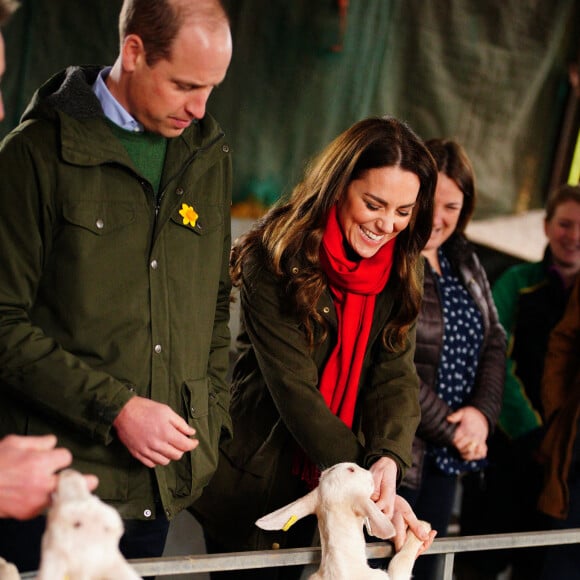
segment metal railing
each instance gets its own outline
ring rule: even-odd
[[[287,549],[186,556],[131,560],[131,563],[140,576],[161,576],[203,573],[219,571],[274,567],[296,565],[315,565],[320,562],[320,548]],[[441,580],[452,580],[455,553],[464,552],[533,547],[580,543],[580,528],[570,530],[470,536],[460,536],[436,539],[426,554],[444,554],[444,572]],[[392,546],[384,542],[367,544],[367,558],[372,559],[390,558],[393,554]],[[32,580],[37,577],[35,573],[22,574],[22,580]]]

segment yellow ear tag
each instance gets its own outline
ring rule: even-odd
[[[285,524],[282,529],[282,530],[286,532],[297,520],[298,519],[297,516],[293,515],[292,515]]]

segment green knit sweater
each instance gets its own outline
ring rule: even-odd
[[[142,132],[134,132],[123,129],[111,122],[109,122],[113,132],[121,142],[127,151],[136,168],[142,176],[146,178],[151,184],[155,193],[158,193],[164,164],[167,145],[167,139],[160,135],[146,131]]]

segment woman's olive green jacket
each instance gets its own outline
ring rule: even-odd
[[[119,509],[124,518],[155,518],[154,482],[156,478],[165,512],[171,518],[199,495],[216,467],[220,434],[232,430],[228,412],[230,387],[226,382],[229,347],[229,277],[231,170],[230,151],[218,124],[208,115],[168,143],[159,196],[154,194],[151,184],[139,174],[120,141],[115,138],[91,89],[99,67],[72,67],[50,79],[35,95],[21,123],[0,146],[0,436],[10,432],[25,434],[57,433],[59,444],[71,449],[75,468],[99,476],[98,494]],[[167,404],[196,428],[199,447],[178,461],[152,471],[132,457],[116,437],[112,424],[121,407],[135,394]],[[185,203],[200,215],[196,224],[185,223],[180,211]]]
[[[241,353],[234,369],[231,411],[234,428],[234,439],[221,445],[220,465],[211,483],[193,509],[208,534],[231,549],[266,548],[256,536],[253,522],[260,516],[297,498],[290,465],[299,445],[321,469],[343,461],[352,461],[368,468],[380,456],[390,456],[398,463],[400,475],[411,462],[411,445],[420,417],[418,398],[418,380],[413,361],[416,328],[411,328],[404,349],[395,353],[387,351],[382,342],[382,331],[392,315],[397,292],[393,281],[377,296],[372,326],[362,369],[354,425],[352,430],[330,411],[319,392],[319,377],[336,342],[337,321],[335,308],[329,290],[324,292],[316,308],[327,324],[328,333],[325,339],[310,350],[301,323],[289,307],[279,281],[258,258],[245,264],[243,282],[240,290],[241,330],[239,341]],[[315,328],[316,339],[322,336],[322,328]],[[295,264],[294,274],[299,273],[300,264]]]

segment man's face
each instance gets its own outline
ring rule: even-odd
[[[224,22],[211,29],[206,26],[193,23],[183,25],[173,44],[170,58],[160,60],[151,66],[147,64],[143,46],[138,36],[128,36],[124,44],[133,43],[124,59],[130,68],[128,80],[122,95],[117,97],[130,114],[138,120],[147,130],[168,137],[177,137],[196,119],[201,119],[205,114],[207,101],[212,90],[223,81],[231,59],[232,51],[232,42],[228,25]]]
[[[0,31],[0,121],[4,120],[5,114],[3,102],[1,88],[2,84],[2,80],[5,70],[5,55],[4,40],[2,35]]]
[[[566,268],[574,273],[580,272],[580,204],[573,200],[568,200],[557,206],[550,221],[545,222],[545,233],[548,239],[552,254],[553,259],[556,265],[562,268]]]

